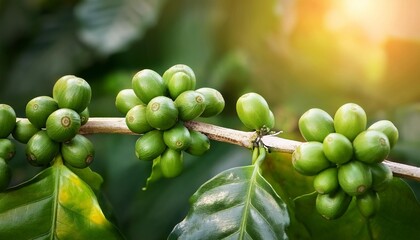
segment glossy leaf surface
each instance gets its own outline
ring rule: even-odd
[[[276,193],[268,182],[261,176],[258,166],[245,166],[227,170],[219,174],[201,186],[197,192],[191,197],[190,201],[192,205],[186,218],[176,226],[169,237],[169,239],[267,239],[288,239],[284,229],[289,223],[289,216],[285,205],[283,201]]]
[[[122,239],[118,231],[105,217],[98,203],[96,196],[89,186],[80,178],[59,161],[56,161],[54,165],[43,171],[30,180],[22,184],[12,188],[0,194],[0,239]]]

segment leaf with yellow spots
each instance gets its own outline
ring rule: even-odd
[[[51,167],[46,169],[30,180],[24,183],[10,189],[0,194],[0,239],[123,239],[116,227],[110,222],[106,218],[102,211],[95,195],[90,186],[64,165],[63,165],[60,155]]]

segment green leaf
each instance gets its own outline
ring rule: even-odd
[[[103,180],[102,176],[97,173],[93,171],[92,171],[90,167],[82,168],[83,169],[77,168],[75,168],[68,165],[65,166],[68,168],[74,173],[82,180],[91,187],[92,190],[97,193],[99,192],[103,182]]]
[[[379,193],[380,199],[380,207],[379,211],[373,218],[369,219],[364,218],[359,212],[355,203],[354,199],[345,214],[336,220],[327,220],[321,217],[315,208],[315,202],[316,194],[312,194],[304,196],[295,200],[295,209],[298,220],[304,224],[310,234],[310,239],[384,239],[417,239],[420,234],[420,230],[418,227],[420,212],[420,206],[412,191],[405,182],[395,177],[390,186],[383,192]]]
[[[154,158],[152,167],[151,172],[148,178],[147,178],[145,186],[141,189],[144,191],[146,191],[150,184],[157,181],[162,178],[162,174],[160,166],[160,157],[159,157],[155,159]]]
[[[105,217],[91,188],[76,175],[71,171],[60,161],[56,161],[53,166],[46,169],[27,182],[7,190],[6,192],[0,193],[0,239],[122,239],[118,231]]]
[[[125,47],[134,40],[140,38],[147,29],[155,23],[162,0],[100,0],[86,0],[76,7],[76,16],[82,25],[79,33],[82,40],[100,53],[106,55],[114,53]]]
[[[186,218],[176,226],[170,235],[168,239],[220,239],[224,238],[235,239],[288,239],[285,230],[289,223],[289,216],[285,205],[283,201],[276,193],[271,186],[261,175],[259,169],[258,165],[239,167],[227,170],[219,174],[204,184],[199,189],[190,199],[192,206]]]

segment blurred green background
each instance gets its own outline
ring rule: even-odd
[[[400,1],[396,0],[371,1],[355,0],[332,1],[276,0],[243,1],[235,0],[182,0],[176,1],[154,0],[63,0],[0,0],[0,102],[12,105],[20,117],[24,117],[24,107],[29,100],[40,95],[51,95],[54,82],[63,75],[74,74],[87,80],[92,85],[93,97],[90,107],[91,117],[123,117],[114,106],[115,95],[122,89],[131,87],[131,78],[139,70],[149,68],[161,73],[173,65],[180,63],[189,65],[197,75],[197,87],[212,87],[221,91],[226,101],[226,108],[219,117],[202,120],[231,128],[244,129],[235,114],[236,98],[248,91],[256,91],[266,98],[276,117],[276,127],[285,132],[284,137],[302,141],[297,128],[298,117],[309,108],[316,107],[324,109],[333,115],[337,108],[347,102],[356,102],[367,111],[369,124],[381,118],[394,121],[400,131],[400,140],[388,158],[420,167],[420,27],[420,2],[413,0]],[[213,142],[211,151],[202,158],[186,156],[185,172],[178,178],[156,182],[148,191],[141,191],[152,165],[137,160],[134,154],[136,136],[104,135],[89,136],[94,142],[97,154],[92,168],[104,177],[103,200],[108,204],[109,214],[128,239],[163,239],[185,216],[189,208],[188,199],[200,185],[216,174],[231,167],[250,164],[249,151],[236,146]],[[20,150],[13,164],[14,184],[27,179],[40,170],[28,166],[22,152],[24,145],[17,145]],[[420,185],[414,181],[407,181],[419,197]],[[290,166],[281,171],[294,171]],[[296,184],[291,178],[286,184]]]

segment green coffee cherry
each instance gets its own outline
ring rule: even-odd
[[[329,220],[337,219],[337,218],[341,217],[345,213],[349,206],[352,198],[350,196],[340,189],[336,191],[328,194],[318,194],[317,198],[316,199],[316,208],[319,214],[320,214],[325,218]]]
[[[15,126],[16,122],[16,114],[13,108],[10,106],[6,104],[0,104],[0,138],[7,138],[13,130]]]
[[[189,78],[191,82],[191,86],[190,88],[191,90],[195,89],[196,79],[195,75],[193,71],[189,66],[182,64],[178,64],[171,67],[167,70],[164,73],[162,77],[163,77],[163,80],[166,85],[169,85],[169,82],[173,77],[176,73],[182,73],[186,74]]]
[[[147,121],[146,116],[146,106],[142,104],[141,105],[137,105],[131,108],[127,113],[125,118],[127,127],[132,131],[132,132],[142,134],[154,129],[153,128]]]
[[[0,192],[6,190],[10,183],[11,177],[11,172],[9,167],[5,159],[0,158]]]
[[[191,138],[189,130],[181,123],[177,123],[175,126],[168,130],[164,131],[163,136],[164,141],[166,145],[170,148],[174,150],[181,151],[186,149],[190,146],[191,142]]]
[[[202,114],[205,109],[206,105],[205,104],[205,100],[204,96],[200,93],[195,91],[189,90],[191,91],[186,91],[182,93],[176,98],[174,102],[176,106],[178,109],[179,115],[179,119],[183,121],[189,121],[194,119],[198,117]]]
[[[205,101],[205,109],[201,115],[199,116],[204,117],[210,117],[215,116],[221,113],[223,110],[225,106],[225,101],[221,93],[215,89],[211,88],[201,88],[196,90],[196,92],[201,93],[204,97]],[[274,115],[273,118],[274,120]]]
[[[65,108],[62,108],[52,113],[48,118],[46,124],[46,130],[49,137],[53,140],[57,142],[65,142],[71,140],[78,132],[80,128],[81,124],[80,117],[78,113],[73,110]]]
[[[167,85],[170,97],[173,99],[175,99],[182,93],[189,90],[194,90],[195,86],[195,78],[191,78],[190,76],[183,72],[176,72],[176,73],[172,75],[171,80],[170,78],[167,84]]]
[[[167,88],[162,78],[159,74],[152,70],[148,69],[144,69],[136,73],[132,79],[132,88],[136,95],[143,103],[147,104],[154,98],[160,96],[165,96],[167,92]]]
[[[360,213],[366,218],[370,218],[374,216],[379,209],[380,205],[380,200],[379,196],[376,192],[372,191],[368,191],[362,195],[356,197],[356,203]]]
[[[172,178],[177,176],[182,172],[183,168],[183,153],[180,151],[174,150],[170,148],[167,148],[163,153],[160,158],[160,167],[162,175],[167,178]]]
[[[68,142],[62,143],[61,147],[61,151],[62,157],[65,163],[73,167],[78,168],[84,168],[89,166],[92,162],[94,158],[95,153],[93,143],[87,138],[82,135],[78,134]]]
[[[82,112],[89,104],[91,100],[91,88],[89,84],[83,79],[72,75],[66,75],[57,80],[53,88],[53,98],[57,101],[59,108],[68,108],[73,110],[77,112]]]
[[[353,147],[351,142],[344,135],[337,133],[329,133],[325,138],[323,142],[323,149],[324,153],[328,160],[329,160],[334,163],[339,164],[343,164],[347,162],[352,158],[353,154]]]
[[[367,130],[359,134],[353,141],[354,155],[356,159],[369,164],[382,162],[388,155],[390,151],[390,145],[389,141],[387,137],[384,133],[374,130]]]
[[[135,152],[138,159],[145,161],[151,161],[159,156],[164,152],[167,147],[164,142],[163,139],[163,134],[161,131],[157,130],[153,130],[149,132],[148,132],[142,136],[136,141],[135,148]]]
[[[237,101],[236,106],[236,110],[239,118],[244,125],[249,129],[258,130],[264,127],[272,128],[274,124],[274,116],[270,111],[269,107],[265,99],[260,95],[256,93],[248,93],[241,96]]]
[[[146,118],[148,123],[154,128],[161,130],[166,130],[170,128],[175,125],[178,120],[178,109],[170,98],[163,96],[159,96],[152,99],[148,104],[146,108]]]
[[[364,193],[371,188],[372,184],[372,175],[370,170],[368,166],[362,162],[352,160],[352,161],[340,166],[338,169],[338,178],[339,184],[344,191],[351,196],[355,196],[360,195]]]
[[[12,133],[13,138],[21,143],[22,143],[26,144],[32,136],[40,130],[40,129],[35,126],[27,119],[21,119],[16,122],[16,125]]]
[[[4,159],[4,160],[8,161],[13,158],[16,152],[16,148],[14,143],[11,140],[7,139],[0,139],[0,158]]]
[[[332,165],[325,156],[323,152],[323,148],[322,143],[316,142],[305,142],[298,146],[292,155],[292,163],[295,169],[301,174],[310,176],[318,174],[321,171]]]
[[[88,121],[90,116],[89,109],[87,108],[85,109],[81,112],[79,113],[81,124],[81,126],[85,125]]]
[[[185,151],[190,154],[196,156],[200,156],[202,155],[210,149],[210,141],[206,135],[200,132],[193,130],[189,130],[190,132],[191,139],[191,143],[190,145]]]
[[[26,150],[25,150],[27,158],[30,164],[37,166],[44,166],[50,163],[59,152],[59,143],[55,142],[50,138],[45,130],[41,130],[32,136],[28,142],[26,146]]]
[[[33,125],[39,129],[44,128],[46,125],[46,121],[49,115],[55,111],[59,109],[58,104],[55,99],[52,98],[48,96],[40,96],[32,99],[28,102],[25,109],[25,113],[27,118]]]
[[[126,115],[128,111],[132,108],[137,105],[142,105],[144,104],[136,95],[133,89],[123,89],[117,94],[115,102],[115,105],[118,111],[123,114]]]
[[[313,185],[315,189],[318,193],[323,194],[331,193],[335,191],[339,188],[338,177],[338,169],[335,167],[331,167],[333,168],[328,168],[322,171],[315,176],[313,183]]]
[[[300,118],[298,123],[299,129],[303,137],[307,141],[314,141],[323,142],[325,137],[329,134],[335,132],[334,125],[334,121],[332,117],[328,113],[323,110],[316,108],[312,108],[305,112]]]
[[[366,129],[367,119],[366,114],[362,107],[356,104],[352,103],[348,103],[341,106],[336,112],[334,118],[334,127],[336,132],[341,134],[347,137],[351,142],[355,139],[357,135]]]
[[[387,136],[388,139],[390,144],[390,148],[392,148],[397,142],[399,137],[399,133],[398,130],[392,122],[388,120],[381,120],[372,124],[368,129],[369,130],[374,130],[379,131],[383,133]]]
[[[393,179],[393,174],[390,168],[383,163],[378,163],[374,164],[370,164],[369,166],[372,176],[372,189],[375,191],[380,192],[385,190]]]

